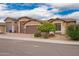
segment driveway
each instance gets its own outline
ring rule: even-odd
[[[29,34],[17,33],[7,33],[3,34],[0,34],[0,39],[2,37],[6,38],[6,37],[10,38],[8,37],[17,38],[33,38],[31,39],[35,38],[34,35],[35,34]],[[54,37],[49,38],[49,40],[63,40],[67,41],[69,38],[65,35],[56,34]],[[39,39],[40,39],[40,38],[36,38]],[[42,39],[43,38],[41,38],[41,39]]]
[[[55,35],[55,37],[50,38],[46,39],[42,38],[37,38],[33,36],[35,35],[31,34],[24,34],[20,33],[22,34],[18,33],[7,33],[3,34],[0,34],[0,39],[4,39],[17,40],[22,40],[31,41],[44,42],[54,43],[67,44],[75,45],[79,45],[79,41],[73,41],[69,40],[67,36],[63,35]]]
[[[19,33],[3,33],[5,34],[0,34],[0,38],[1,36],[8,37],[15,37],[26,38],[32,38],[33,36],[33,34],[29,34]]]
[[[16,40],[4,39],[0,39],[0,56],[79,56],[79,45],[74,45],[60,44],[52,43],[40,42],[32,41],[20,40]]]

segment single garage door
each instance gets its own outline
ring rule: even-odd
[[[4,33],[5,31],[5,26],[0,26],[0,33]]]
[[[30,26],[26,26],[26,33],[29,34],[33,34],[37,32],[38,32],[37,25],[28,25]]]

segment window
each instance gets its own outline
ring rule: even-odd
[[[56,31],[61,31],[61,23],[55,23],[56,29]]]

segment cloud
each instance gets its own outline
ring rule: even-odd
[[[77,3],[50,3],[48,4],[52,6],[50,7],[57,8],[64,8],[62,7],[67,8],[65,7],[70,8],[79,8],[79,4]]]
[[[57,8],[62,7],[64,7],[65,5],[65,7],[69,5],[72,5],[72,3],[51,3],[49,4],[53,7],[59,7]]]
[[[24,16],[26,16],[38,19],[44,19],[55,18],[59,17],[57,18],[72,18],[79,19],[79,12],[74,12],[67,15],[56,14],[59,12],[60,12],[64,11],[61,9],[63,8],[68,8],[68,11],[71,7],[71,9],[74,8],[78,9],[79,5],[79,4],[75,3],[77,4],[69,3],[51,3],[53,4],[49,3],[51,4],[40,4],[38,5],[39,7],[34,8],[30,10],[20,10],[12,9],[14,10],[10,9],[12,10],[7,9],[7,5],[5,4],[0,4],[0,16],[1,20],[7,17],[11,17],[16,18]],[[30,4],[21,4],[24,5],[29,5],[30,7]],[[52,8],[49,10],[47,9]],[[64,9],[64,10],[65,10],[66,9]]]
[[[71,18],[75,19],[79,21],[79,10],[78,12],[74,12],[70,14],[63,16],[63,17],[67,18]]]
[[[14,17],[15,18],[24,16],[28,16],[34,18],[40,19],[45,18],[50,18],[53,14],[54,13],[50,13],[47,9],[48,8],[41,7],[37,7],[39,8],[35,8],[31,10],[19,10],[21,11],[15,10],[8,10],[2,11],[1,9],[0,13],[1,11],[0,16],[1,17],[3,18],[4,17]]]
[[[2,11],[6,9],[6,5],[4,4],[0,4],[0,11]]]
[[[57,13],[61,11],[61,10],[54,8],[49,11],[51,13]]]

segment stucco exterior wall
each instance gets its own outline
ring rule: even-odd
[[[18,30],[18,33],[24,33],[24,24],[28,22],[30,19],[29,19],[25,17],[21,18],[17,21]]]
[[[26,25],[35,25],[39,24],[39,22],[31,20],[30,18],[24,17],[22,19],[21,17],[17,23],[18,23],[18,32],[20,33],[24,33],[24,29]]]
[[[27,21],[31,20],[26,18],[23,18],[19,19],[19,21]]]
[[[77,23],[75,22],[67,22],[66,26],[72,25]]]
[[[20,33],[24,33],[24,25],[28,22],[26,21],[19,21],[19,26],[17,26],[21,28],[18,28],[20,32]]]
[[[16,30],[13,32],[18,33],[18,22],[15,22],[14,26],[16,27],[14,29]]]
[[[27,22],[25,25],[25,26],[30,25],[40,25],[40,22],[36,21],[29,21],[31,22]]]
[[[8,31],[12,30],[12,22],[6,22],[6,32],[10,32]]]
[[[56,31],[56,33],[58,33],[65,34],[66,26],[66,22],[65,22],[61,20],[56,20],[52,22],[53,24],[57,23],[61,23],[61,31]]]
[[[5,23],[6,21],[6,30],[7,32],[10,28],[12,31],[13,32],[24,33],[25,31],[26,28],[27,30],[26,26],[33,26],[39,25],[42,24],[38,21],[30,19],[32,18],[22,17],[24,18],[20,18],[16,21],[12,21],[14,20],[10,18],[6,19]],[[66,32],[67,25],[68,26],[72,24],[73,24],[77,23],[72,21],[68,22],[61,20],[55,20],[51,22],[54,24],[55,23],[61,23],[61,31],[55,31],[58,33],[65,34]],[[32,28],[33,27],[31,27],[31,28]]]

